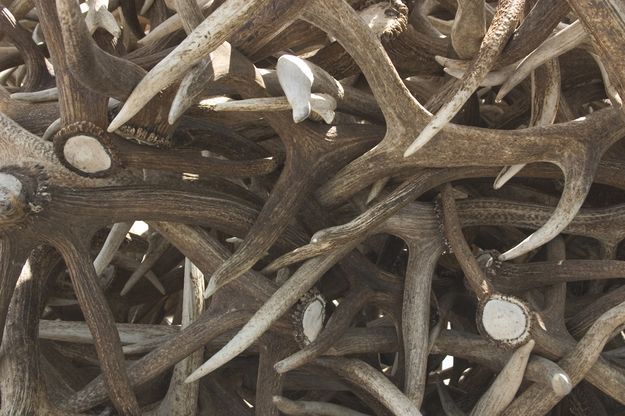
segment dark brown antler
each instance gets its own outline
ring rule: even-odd
[[[625,158],[623,117],[625,10],[617,0],[570,1],[394,0],[87,0],[15,0],[1,6],[0,27],[0,318],[1,414],[133,414],[190,416],[208,414],[458,415],[567,414],[618,415],[625,411],[625,346],[619,331],[623,326]]]

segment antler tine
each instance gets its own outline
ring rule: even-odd
[[[532,73],[531,84],[531,93],[532,99],[531,114],[529,126],[538,126],[552,124],[556,118],[557,110],[560,99],[560,70],[557,60],[552,60]],[[502,170],[495,180],[493,185],[494,189],[498,189],[502,186],[521,170],[525,165],[520,164],[506,167]]]
[[[42,52],[37,46],[30,36],[30,32],[23,27],[16,19],[16,18],[6,6],[0,4],[0,31],[6,35],[13,42],[20,52],[24,59],[27,70],[25,79],[23,82],[23,89],[26,91],[33,91],[49,84],[51,78],[45,64],[45,58]]]
[[[232,33],[255,15],[260,7],[265,7],[271,0],[255,0],[251,1],[233,0],[228,0],[203,21],[184,41],[169,54],[167,58],[159,62],[140,82],[133,91],[118,114],[109,126],[109,131],[115,131],[141,109],[145,100],[153,97],[161,90],[178,80],[185,72],[224,42]]]
[[[312,259],[302,265],[272,296],[254,315],[235,337],[230,340],[226,346],[214,355],[187,378],[187,382],[192,382],[210,373],[223,365],[245,350],[257,339],[285,312],[302,296],[311,288],[322,275],[359,242],[355,240],[352,244],[341,248],[327,255]]]
[[[199,383],[190,384],[184,383],[184,379],[202,362],[204,352],[200,349],[189,356],[176,365],[170,383],[169,389],[155,414],[160,415],[193,415],[197,413],[198,409]],[[204,277],[188,258],[185,258],[182,315],[182,327],[186,327],[200,316],[204,308],[203,290],[204,284]]]
[[[561,166],[563,170],[566,182],[560,199],[557,206],[549,220],[540,228],[514,247],[499,256],[499,261],[504,261],[512,259],[529,252],[541,246],[551,240],[567,227],[574,218],[581,207],[591,186],[595,171],[599,161],[594,152],[589,152],[585,159],[579,160],[571,159],[571,161],[565,165]]]
[[[396,415],[401,416],[420,416],[422,412],[387,378],[383,374],[361,360],[335,357],[329,358],[319,358],[315,360],[316,364],[335,372],[340,376],[345,378],[351,382],[362,387],[376,399]]]
[[[535,342],[531,340],[516,350],[506,365],[501,371],[491,386],[480,399],[471,412],[470,416],[492,415],[499,416],[513,399],[522,382],[526,366]]]
[[[36,103],[40,102],[57,101],[58,99],[58,88],[56,87],[51,88],[34,92],[20,92],[11,94],[11,98],[17,100],[21,100]]]
[[[116,408],[125,415],[141,415],[137,401],[132,389],[127,373],[119,336],[114,323],[114,317],[103,293],[97,282],[97,277],[84,242],[79,240],[67,241],[63,237],[53,242],[61,253],[68,267],[76,295],[95,340],[95,344],[108,392]]]
[[[3,353],[0,363],[4,376],[0,382],[3,398],[3,411],[15,414],[26,414],[35,412],[60,414],[48,395],[42,394],[45,390],[43,373],[39,355],[39,341],[31,336],[37,332],[40,309],[44,306],[46,295],[45,287],[48,280],[50,262],[48,257],[56,257],[52,249],[46,248],[36,250],[36,255],[31,256],[22,269],[8,317],[2,349]],[[20,354],[11,354],[15,351],[20,351]]]
[[[479,51],[482,40],[486,32],[486,17],[484,9],[484,0],[471,1],[465,0],[459,2],[451,33],[451,41],[455,51],[463,59],[470,59]]]
[[[516,30],[502,52],[501,57],[497,64],[497,67],[507,66],[523,58],[542,43],[553,31],[570,10],[566,0],[538,0]]]
[[[361,116],[371,120],[376,121],[382,118],[379,108],[371,96],[356,89],[342,84],[321,68],[303,59],[289,55],[289,59],[297,62],[300,67],[306,66],[312,74],[311,92],[328,95],[336,100],[336,107],[341,111]],[[224,53],[219,49],[227,47],[223,44],[201,62],[184,77],[180,85],[169,114],[169,121],[172,125],[186,110],[196,103],[203,94],[208,85],[214,81],[225,77],[229,68],[223,65],[217,65],[215,60]],[[275,96],[284,94],[277,75],[276,71],[258,69],[268,92]],[[312,94],[311,106],[317,104]]]
[[[143,69],[127,60],[111,55],[100,49],[90,35],[86,24],[80,12],[80,8],[75,0],[56,0],[56,6],[61,24],[62,39],[65,50],[65,58],[72,73],[80,82],[94,90],[122,101],[126,99],[145,74]]]
[[[125,239],[133,224],[134,223],[115,223],[112,227],[100,251],[94,260],[93,264],[96,274],[100,275],[108,265],[109,265],[115,254]]]
[[[194,105],[202,94],[205,86],[213,81],[227,76],[229,70],[229,66],[219,61],[225,59],[230,56],[231,46],[226,42],[218,47],[188,72],[181,81],[171,106],[168,117],[168,122],[173,125],[183,114],[187,109]]]
[[[497,95],[496,99],[501,100],[516,86],[538,67],[577,47],[583,43],[588,37],[582,24],[578,20],[544,42],[524,59],[517,67],[513,74],[509,78],[501,87]]]
[[[204,19],[201,8],[195,0],[176,0],[174,1],[179,16],[182,22],[183,27],[186,33],[189,34],[199,25],[201,24]]]
[[[616,329],[625,324],[625,303],[621,303],[600,316],[575,348],[558,362],[559,366],[570,376],[572,386],[577,385],[584,377],[591,367],[598,359],[605,344],[611,337]],[[551,390],[537,395],[538,385],[532,385],[519,396],[505,411],[503,415],[509,415],[521,413],[529,415],[541,415],[550,410],[559,401],[561,397]]]
[[[2,278],[2,283],[0,286],[0,334],[4,333],[5,324],[9,307],[18,279],[32,247],[25,241],[16,241],[14,238],[4,237],[0,240],[0,271]]]
[[[452,100],[445,104],[436,114],[404,152],[404,157],[411,156],[427,143],[451,120],[480,85],[482,79],[486,76],[498,57],[515,27],[525,3],[523,0],[501,1],[497,7],[497,12],[490,27],[485,36],[479,51],[472,63],[472,69],[466,72],[463,77],[461,86]]]
[[[308,5],[304,14],[304,18],[333,37],[346,48],[363,72],[383,113],[388,127],[387,134],[388,140],[396,140],[395,135],[405,134],[407,129],[406,123],[401,121],[407,117],[416,118],[417,128],[422,127],[425,123],[429,114],[412,96],[402,82],[380,42],[379,38],[367,27],[355,11],[343,0],[316,0]],[[341,21],[336,20],[340,15]],[[342,28],[347,30],[338,30]]]
[[[427,373],[427,357],[429,353],[427,346],[431,342],[429,338],[430,304],[429,300],[431,289],[432,277],[442,250],[442,242],[427,243],[422,240],[408,241],[409,256],[405,279],[402,313],[402,332],[406,364],[404,393],[416,406],[420,407],[425,396],[425,392]]]
[[[625,96],[625,71],[620,63],[625,57],[619,43],[613,40],[617,39],[621,40],[625,38],[625,9],[622,3],[617,0],[593,0],[593,1],[583,5],[576,4],[575,2],[567,1],[572,10],[577,14],[585,28],[591,36],[594,44],[608,73],[613,84],[621,99],[621,111],[625,111],[622,101]]]
[[[119,38],[121,34],[121,30],[114,16],[108,11],[109,1],[107,0],[88,0],[88,6],[89,8],[85,17],[85,22],[91,35],[99,28],[105,30],[115,39]]]
[[[204,80],[211,80],[214,76],[211,65],[212,59],[211,53],[209,56],[201,61],[198,65],[191,69],[187,75],[182,80],[179,86],[176,94],[172,102],[168,117],[168,122],[173,125],[180,116],[194,103],[198,93],[195,85],[199,79]],[[202,12],[195,0],[176,0],[176,4],[180,18],[185,32],[189,35],[195,28],[201,24],[204,19]]]
[[[288,415],[301,415],[316,414],[350,416],[367,416],[366,414],[338,405],[332,403],[305,401],[301,400],[293,401],[281,396],[274,396],[273,401],[280,411]]]

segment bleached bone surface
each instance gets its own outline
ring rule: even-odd
[[[487,300],[483,307],[482,322],[485,331],[495,340],[499,341],[516,340],[526,336],[529,326],[529,314],[526,308],[520,302],[506,297],[498,296]]]
[[[95,138],[83,135],[78,135],[68,139],[63,149],[64,156],[71,165],[82,171],[89,173],[97,173],[109,169],[112,164],[111,158],[100,142]]]
[[[302,121],[309,117],[311,106],[310,100],[311,96],[311,89],[314,77],[310,68],[299,59],[290,55],[284,55],[279,58],[276,66],[279,82],[293,110],[293,121],[297,123]]]
[[[218,0],[12,0],[0,9],[0,415],[72,415],[105,414],[162,416],[315,414],[352,415],[542,416],[546,414],[625,415],[625,342],[619,331],[625,321],[625,108],[625,9],[622,0]]]

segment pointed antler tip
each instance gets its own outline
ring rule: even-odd
[[[219,288],[217,283],[214,277],[210,279],[204,292],[204,298],[207,299],[211,297],[214,293],[216,293]]]

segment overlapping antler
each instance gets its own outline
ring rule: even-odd
[[[481,415],[550,414],[621,414],[625,408],[622,328],[625,268],[622,250],[625,191],[623,135],[625,8],[616,0],[526,2],[358,0],[170,0],[138,1],[15,0],[2,6],[0,25],[0,313],[2,414],[138,414],[191,416],[201,414]]]

